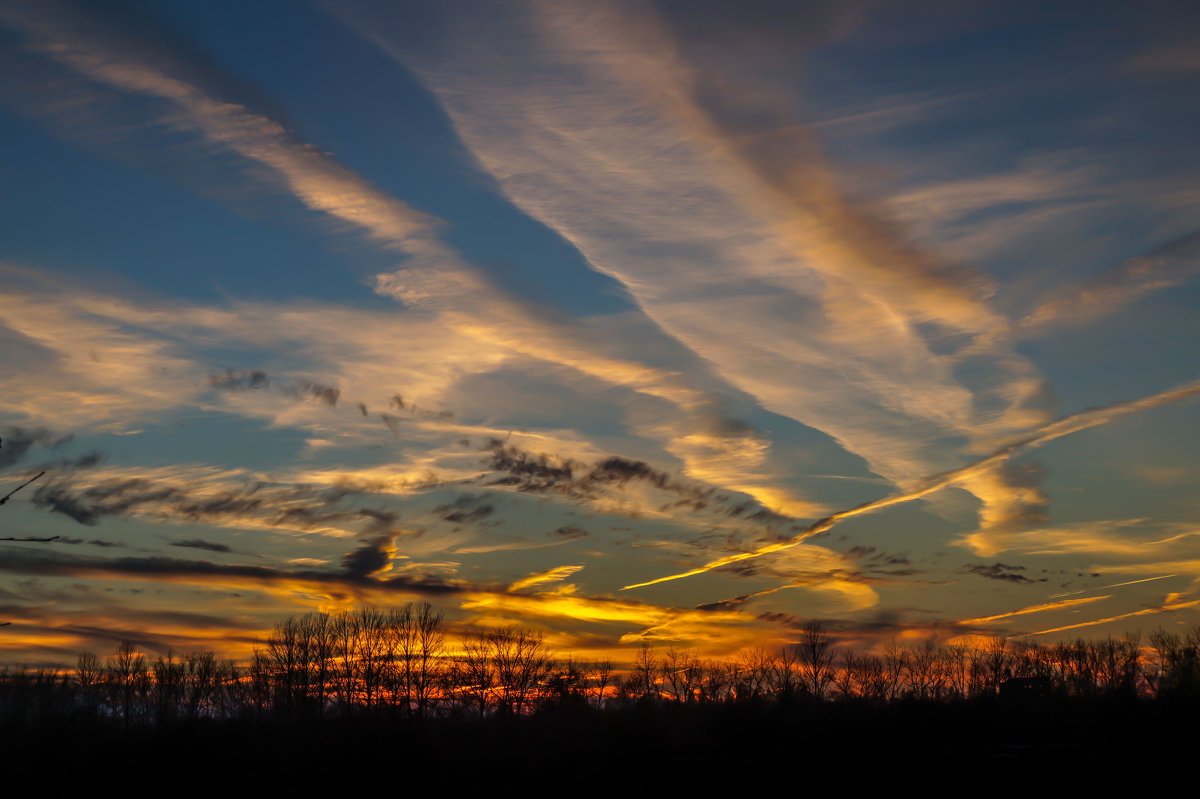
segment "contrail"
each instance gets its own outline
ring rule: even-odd
[[[921,487],[911,492],[882,498],[834,514],[816,522],[789,540],[772,543],[752,551],[726,556],[685,572],[626,586],[622,590],[643,587],[705,573],[724,566],[792,548],[809,538],[829,530],[841,520],[922,498],[965,479],[989,471],[1018,453],[1085,429],[1102,425],[1119,418],[1200,394],[1200,379],[1151,396],[1081,411],[1040,428],[1022,438],[1013,441],[968,465],[926,478]]]
[[[986,617],[962,620],[956,623],[960,625],[976,625],[1021,615],[1045,612],[1086,604],[1111,598],[1111,594],[1077,599],[1070,599],[1027,607]]]
[[[1164,575],[1125,582],[1075,591],[1050,595],[1049,598],[1053,599],[1085,593],[1136,584],[1179,576],[1178,573]]]
[[[1165,612],[1200,606],[1200,599],[1184,602],[1168,603],[1160,606],[1138,610],[1118,615],[1060,627],[1025,634],[1021,637],[1029,637],[1100,625],[1128,618]]]

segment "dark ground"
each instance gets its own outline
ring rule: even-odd
[[[459,795],[594,795],[603,793],[738,794],[756,788],[796,797],[814,791],[856,794],[871,787],[942,794],[1069,793],[1128,784],[1164,788],[1166,778],[1184,776],[1200,752],[1200,707],[1193,703],[1110,698],[1101,700],[1040,699],[1032,701],[977,700],[957,703],[900,702],[884,707],[848,702],[794,705],[636,706],[604,714],[579,706],[548,708],[530,717],[417,721],[376,716],[296,720],[269,719],[208,721],[126,729],[117,721],[66,719],[32,725],[7,725],[0,733],[9,796],[62,795],[69,790],[111,788],[162,795],[319,793],[333,795],[378,789],[394,795],[414,792]]]

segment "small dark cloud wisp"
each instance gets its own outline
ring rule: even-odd
[[[206,541],[201,539],[189,539],[181,541],[173,542],[169,546],[187,548],[191,548],[220,553],[227,553],[231,552],[230,547],[219,543]]]
[[[1020,584],[1032,584],[1036,582],[1046,582],[1046,577],[1035,580],[1028,577],[1021,573],[1027,569],[1023,566],[1011,565],[996,562],[990,565],[984,564],[967,564],[962,567],[961,571],[994,580],[1010,582]]]

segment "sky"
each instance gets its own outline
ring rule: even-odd
[[[0,663],[70,663],[81,649],[107,653],[122,639],[154,651],[206,648],[242,658],[288,615],[430,601],[455,633],[510,623],[536,628],[558,653],[628,661],[643,642],[719,657],[793,642],[806,620],[819,619],[847,646],[965,642],[994,634],[1038,642],[1188,628],[1200,621],[1200,157],[1200,9],[1193,3],[553,1],[541,2],[31,2],[3,0],[0,16],[0,495],[0,566]]]

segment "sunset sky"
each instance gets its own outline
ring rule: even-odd
[[[513,622],[538,628],[557,652],[627,659],[642,641],[716,656],[789,642],[807,619],[822,618],[845,643],[956,641],[997,633],[1043,641],[1191,627],[1200,616],[1200,5],[1184,2],[519,2],[8,2],[0,10],[0,496],[45,471],[0,508],[0,645],[0,664],[70,662],[82,648],[107,653],[123,638],[151,650],[209,647],[239,658],[289,614],[430,600],[456,631]]]

